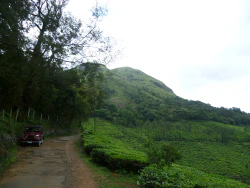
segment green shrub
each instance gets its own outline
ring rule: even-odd
[[[105,151],[101,150],[97,148],[92,148],[94,149],[90,152],[90,156],[91,156],[93,161],[96,163],[103,165],[107,165],[107,156],[105,155]]]
[[[114,171],[119,170],[125,170],[125,171],[138,173],[140,169],[144,168],[147,164],[147,160],[146,159],[143,155],[141,157],[138,153],[134,155],[132,154],[136,152],[132,152],[130,151],[122,153],[123,152],[121,150],[100,148],[95,147],[97,148],[93,148],[90,154],[91,157],[94,162],[102,165],[105,166]]]
[[[91,144],[85,144],[84,146],[84,150],[87,155],[91,155],[91,151],[92,153],[95,148],[100,148],[102,147],[97,145]]]
[[[148,166],[143,169],[140,174],[139,179],[137,183],[140,187],[151,188],[166,187],[167,175],[163,170],[162,168],[157,168],[159,167],[155,164]]]
[[[160,165],[165,163],[166,164],[169,166],[171,166],[171,164],[180,159],[181,159],[181,155],[180,153],[174,145],[170,144],[163,143],[157,144],[149,143],[147,152],[150,164],[156,164]]]
[[[153,164],[143,169],[139,177],[138,185],[143,188],[160,188],[189,187],[204,187],[204,186],[197,184],[193,185],[187,184],[186,183],[184,180],[184,176],[182,174],[170,167],[166,167],[166,168],[159,167],[159,165]]]

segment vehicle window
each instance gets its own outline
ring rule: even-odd
[[[26,132],[40,132],[40,128],[26,128]]]

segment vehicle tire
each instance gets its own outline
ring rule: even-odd
[[[40,147],[41,142],[38,142],[38,147]]]

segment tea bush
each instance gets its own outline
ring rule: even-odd
[[[161,187],[197,187],[195,188],[204,187],[226,187],[236,187],[249,188],[250,186],[234,180],[222,176],[206,173],[195,168],[187,167],[188,163],[185,166],[174,164],[175,160],[179,159],[179,154],[178,150],[172,148],[173,145],[178,147],[180,150],[180,146],[175,142],[171,142],[164,144],[161,142],[149,142],[145,135],[139,135],[133,128],[125,128],[118,125],[114,125],[108,122],[100,120],[99,125],[98,123],[94,132],[93,129],[93,125],[89,122],[84,123],[83,145],[84,149],[88,152],[94,162],[104,165],[113,171],[118,170],[123,170],[135,172],[139,169],[144,167],[144,169],[140,171],[139,179],[137,183],[141,187],[147,188],[154,187],[154,188]],[[186,142],[182,142],[183,148]],[[145,167],[149,162],[151,165]],[[183,158],[185,158],[186,153],[184,153]],[[190,153],[194,153],[194,151],[189,151]],[[209,160],[210,163],[207,165],[211,165],[211,161]],[[166,146],[165,151],[164,150],[164,145]],[[192,144],[198,144],[193,142]],[[174,152],[171,154],[171,150]],[[198,156],[202,157],[204,156],[200,155]],[[170,160],[167,160],[168,156]]]
[[[206,173],[193,168],[178,165],[174,165],[171,167],[167,166],[163,168],[158,165],[154,164],[144,168],[141,172],[137,184],[142,188],[173,188],[177,187],[188,188],[199,188],[206,187],[210,188],[217,187],[223,187],[227,188],[234,187],[249,188],[250,186],[247,185],[234,180],[233,180],[220,176]]]
[[[95,133],[88,131],[89,127],[85,124],[84,128],[85,132],[82,137],[83,144],[83,148],[86,153],[91,156],[92,160],[96,163],[103,165],[114,171],[117,170],[126,170],[124,171],[139,173],[137,172],[148,164],[148,160],[147,156],[144,152],[139,150],[138,142],[136,142],[137,137],[128,137],[129,133],[125,131],[125,132],[120,131],[116,132],[117,129],[108,124],[102,125],[102,129],[98,129]],[[130,143],[137,143],[132,145]],[[123,139],[118,139],[118,137],[121,138]],[[109,134],[112,132],[114,134]]]
[[[148,166],[144,168],[141,172],[139,177],[139,181],[137,183],[140,187],[144,187],[151,188],[149,187],[155,188],[166,187],[167,177],[168,175],[164,172],[162,168],[157,168],[159,167],[155,164]]]
[[[171,164],[180,159],[181,159],[181,155],[177,148],[174,145],[165,143],[164,142],[156,143],[150,142],[147,147],[148,148],[146,151],[147,154],[149,159],[149,163],[154,164],[161,164],[171,166]]]
[[[145,153],[138,151],[135,150],[128,145],[118,140],[113,139],[113,142],[108,142],[108,140],[113,138],[106,138],[105,136],[97,137],[99,136],[94,134],[92,135],[88,135],[84,137],[84,150],[87,154],[91,156],[93,161],[102,165],[106,166],[110,169],[113,170],[117,170],[121,169],[138,173],[138,170],[146,166],[147,164],[147,157]]]
[[[128,172],[133,172],[138,173],[138,171],[147,165],[147,161],[145,157],[144,159],[140,153],[135,154],[137,153],[136,152],[130,151],[126,153],[121,153],[120,150],[114,149],[113,149],[94,148],[90,154],[94,162],[101,164],[108,167],[110,169],[114,171],[117,170],[125,170]],[[132,154],[134,153],[135,155]]]
[[[140,174],[138,182],[137,182],[140,187],[145,188],[166,188],[185,187],[192,187],[199,188],[206,187],[206,185],[200,182],[193,181],[189,181],[189,180],[185,178],[184,174],[181,172],[176,171],[173,167],[168,167],[162,168],[155,164],[153,164],[143,169]]]

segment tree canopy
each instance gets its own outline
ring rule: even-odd
[[[114,57],[111,54],[113,47],[113,43],[110,37],[104,37],[98,25],[107,12],[107,10],[97,4],[92,10],[92,16],[88,18],[88,22],[84,24],[70,13],[65,11],[69,0],[14,0],[8,1],[4,0],[0,0],[0,63],[1,67],[0,72],[0,109],[15,109],[19,108],[23,109],[32,108],[40,112],[54,114],[71,120],[80,114],[86,118],[102,100],[102,93],[99,87],[95,84],[94,80],[98,79],[96,72],[99,64],[105,64]],[[73,67],[87,63],[85,72]],[[91,74],[93,79],[82,79]]]

